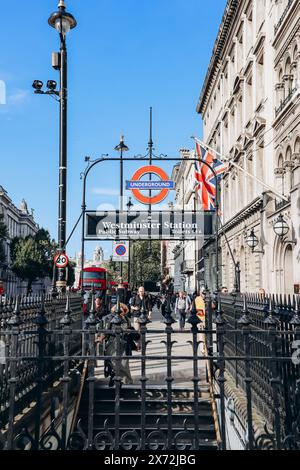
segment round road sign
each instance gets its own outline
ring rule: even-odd
[[[122,245],[117,245],[115,249],[116,254],[119,256],[125,256],[126,254],[126,250],[127,252],[126,246],[121,244]]]
[[[69,262],[68,256],[64,253],[60,253],[55,256],[54,262],[57,268],[63,268],[67,267],[67,266]]]

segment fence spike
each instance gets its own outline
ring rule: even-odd
[[[242,325],[247,326],[251,324],[251,319],[250,321],[249,314],[247,304],[247,298],[245,294],[243,297],[243,306],[242,315],[240,319],[239,319],[237,323]]]
[[[299,307],[300,309],[299,301],[299,297],[297,294],[295,297],[295,302],[294,313],[293,317],[290,321],[289,324],[293,326],[300,326],[300,312]]]
[[[277,325],[278,324],[278,320],[274,318],[273,303],[271,295],[269,298],[269,308],[268,317],[264,319],[264,323],[268,325],[269,327],[273,327]]]
[[[71,307],[70,294],[70,290],[68,287],[67,292],[67,294],[65,310],[63,318],[61,319],[59,323],[63,326],[68,326],[73,323],[73,319],[71,317],[71,312],[72,314]]]
[[[20,315],[21,311],[20,310],[20,297],[18,294],[16,297],[15,304],[12,317],[8,320],[7,324],[13,327],[18,327],[22,322]]]

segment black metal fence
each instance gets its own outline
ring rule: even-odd
[[[37,408],[33,407],[33,412],[39,414],[40,420],[45,407],[50,405],[46,394],[47,390],[52,390],[54,383],[60,378],[62,370],[62,363],[52,360],[56,356],[64,354],[64,345],[61,330],[65,316],[72,311],[72,323],[75,328],[81,328],[82,318],[81,300],[80,296],[72,296],[67,299],[62,294],[53,299],[50,295],[45,297],[36,296],[11,298],[0,299],[0,422],[4,433],[7,439],[12,439],[12,435],[18,430],[18,416],[35,403]],[[75,333],[71,339],[69,351],[74,357],[74,366],[79,364],[76,360],[76,355],[81,352],[81,336]]]
[[[124,341],[121,315],[113,315],[111,329],[98,329],[96,336],[97,317],[93,300],[90,315],[83,320],[81,309],[81,297],[51,299],[25,298],[12,302],[1,303],[0,345],[4,350],[0,366],[0,398],[2,429],[0,433],[0,448],[7,449],[128,449],[202,449],[206,431],[220,449],[226,450],[226,378],[228,373],[234,380],[236,387],[245,393],[247,412],[248,449],[300,449],[300,352],[300,318],[297,298],[279,296],[262,298],[255,295],[240,296],[220,295],[218,301],[207,298],[206,323],[202,326],[194,307],[188,320],[190,328],[182,332],[175,327],[171,311],[167,311],[163,322],[165,327],[158,329],[149,328],[146,314],[140,317],[140,341],[141,351],[133,356],[121,352]],[[85,385],[86,423],[78,418],[71,430],[68,423],[70,406],[79,393],[76,371],[80,371],[85,361],[87,368]],[[217,402],[219,414],[212,427],[208,409],[202,408],[206,404],[201,395],[201,368],[204,364],[218,388],[218,394],[210,397],[210,404]],[[132,391],[133,396],[122,395],[129,387],[124,386],[121,371],[122,361],[140,361],[139,389]],[[97,389],[96,364],[108,360],[114,361],[115,367],[114,385],[109,392]],[[174,364],[177,360],[191,364],[190,387],[180,392],[174,384]],[[100,334],[109,335],[115,338],[115,353],[97,353],[96,338]],[[149,374],[156,363],[165,363],[165,377],[155,390],[148,385]],[[266,421],[266,430],[258,436],[254,434],[253,412],[255,406]],[[124,402],[139,407],[139,414],[128,414],[133,430],[123,429]],[[165,353],[155,354],[147,352],[154,334],[161,337],[165,347]],[[184,352],[174,355],[174,345],[183,334],[188,334],[189,353]],[[30,422],[20,427],[18,415],[33,404],[34,414]],[[53,404],[57,382],[59,384],[61,408],[58,425]],[[167,413],[153,422],[159,402]],[[40,423],[50,409],[49,427],[43,431]],[[179,423],[179,414],[191,407],[184,420]],[[206,347],[204,354],[198,350],[205,337]],[[97,413],[107,417],[101,425]],[[176,406],[181,412],[176,415]]]
[[[250,294],[246,296],[226,295],[221,296],[221,302],[224,322],[223,326],[225,358],[233,357],[232,361],[227,358],[225,367],[228,373],[233,377],[236,386],[244,391],[247,399],[248,413],[248,423],[252,421],[252,403],[266,420],[266,434],[259,437],[254,445],[276,449],[285,448],[289,449],[299,448],[300,444],[300,407],[300,328],[299,301],[296,296],[284,296],[280,295],[264,296]]]

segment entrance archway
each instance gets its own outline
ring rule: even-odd
[[[288,245],[284,253],[283,265],[284,281],[284,292],[288,294],[293,294],[294,291],[293,286],[293,250],[292,245]]]

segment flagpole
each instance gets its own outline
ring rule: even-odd
[[[194,140],[209,150],[210,150],[221,158],[221,159],[226,161],[226,162],[231,164],[239,170],[244,173],[248,176],[255,180],[274,194],[284,200],[288,202],[290,201],[287,197],[280,193],[274,188],[250,173],[246,170],[233,161],[228,159],[229,158],[225,156],[208,145],[199,139],[194,137],[192,137]]]

